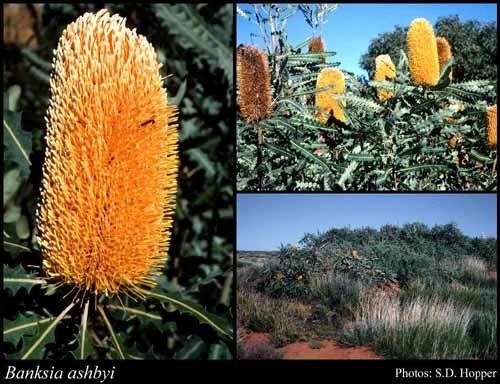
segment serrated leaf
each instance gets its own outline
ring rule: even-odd
[[[20,288],[25,288],[29,293],[34,286],[39,285],[43,286],[46,285],[46,281],[42,279],[36,278],[36,273],[30,273],[26,272],[24,268],[20,265],[15,267],[4,266],[4,276],[3,280],[4,284],[4,289],[8,289],[12,291],[13,295],[17,293]]]
[[[4,132],[3,136],[5,149],[4,156],[4,160],[10,160],[17,164],[20,168],[21,174],[24,178],[28,178],[30,173],[31,162],[29,157],[32,150],[32,144],[31,133],[21,130],[21,114],[16,112],[4,110],[4,118],[3,122]]]
[[[233,82],[233,55],[232,48],[218,37],[213,30],[198,13],[191,4],[155,4],[153,6],[157,15],[170,32],[182,37],[179,41],[182,45],[182,39],[190,42],[190,46],[194,47],[197,52],[217,61],[221,68],[223,69],[230,84]]]
[[[308,158],[324,168],[328,173],[331,173],[331,169],[329,165],[324,161],[311,153],[292,140],[292,141],[289,142],[293,145],[292,146],[299,150],[302,154]]]
[[[22,340],[21,349],[17,350],[14,354],[10,354],[8,358],[15,359],[42,359],[45,352],[45,345],[55,342],[54,331],[57,324],[62,320],[75,304],[73,301],[55,318],[41,318],[35,315],[28,317],[21,315],[13,321],[4,321],[4,340],[13,344],[17,347]]]

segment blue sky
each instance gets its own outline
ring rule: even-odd
[[[359,66],[359,58],[367,49],[371,40],[380,33],[392,31],[395,25],[407,26],[414,18],[423,17],[434,23],[440,17],[458,15],[462,21],[473,19],[483,22],[496,21],[497,5],[476,3],[464,4],[404,4],[340,4],[337,10],[327,16],[327,21],[323,29],[323,36],[328,50],[338,52],[331,60],[341,62],[340,68],[353,72],[357,75],[368,75]],[[294,45],[301,43],[311,36],[311,29],[305,22],[301,13],[297,12],[288,22],[287,32],[290,42]],[[250,43],[263,47],[260,38],[251,38],[250,33],[258,34],[258,27],[237,15],[237,44]],[[251,5],[245,4],[238,4],[242,9],[251,9]]]
[[[408,222],[422,222],[430,226],[455,222],[465,235],[474,237],[483,235],[496,238],[497,226],[496,221],[497,203],[496,194],[359,194],[237,194],[237,250],[276,250],[281,243],[297,243],[306,232],[324,231],[336,227],[347,227],[356,228],[366,226],[377,228],[385,224],[401,225]]]

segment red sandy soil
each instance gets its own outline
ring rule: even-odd
[[[350,359],[369,360],[382,360],[383,358],[375,353],[367,347],[343,347],[331,340],[321,341],[322,347],[318,349],[312,349],[308,342],[298,342],[290,344],[280,349],[283,354],[283,359],[306,359],[329,360],[346,360]]]
[[[283,354],[283,359],[303,359],[342,360],[349,359],[372,360],[379,360],[384,359],[366,347],[343,347],[331,340],[321,340],[322,347],[318,349],[312,349],[308,342],[298,342],[287,345],[281,348],[275,350]],[[245,329],[240,329],[241,340],[247,349],[259,344],[267,344],[271,345],[269,333],[263,333],[255,332]]]

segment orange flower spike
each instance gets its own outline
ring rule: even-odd
[[[443,37],[437,37],[436,40],[438,55],[440,71],[442,71],[444,67],[452,57],[452,54],[451,47],[448,41]],[[452,71],[451,70],[449,76],[450,82],[452,79]]]
[[[44,269],[48,279],[74,286],[81,291],[110,294],[129,292],[143,297],[142,288],[152,288],[166,261],[175,206],[176,180],[178,168],[177,137],[177,109],[168,103],[154,48],[145,38],[125,26],[125,19],[117,15],[110,16],[105,9],[95,14],[86,13],[65,28],[56,50],[50,84],[51,96],[47,113],[46,159],[43,168],[41,200],[37,210],[37,223],[39,230]]]
[[[431,25],[426,19],[418,18],[412,21],[409,28],[407,36],[408,54],[409,66],[411,77],[414,83],[427,87],[436,85],[439,80],[440,70],[439,65],[438,50],[435,36]]]
[[[237,52],[237,76],[238,98],[241,114],[244,120],[248,123],[254,123],[262,120],[270,116],[272,111],[272,93],[268,59],[266,54],[257,48],[252,46],[240,46]]]
[[[329,88],[316,93],[315,98],[315,104],[318,110],[317,117],[318,121],[323,124],[327,122],[330,113],[332,113],[335,118],[342,122],[346,121],[344,110],[346,103],[344,100],[337,100],[334,95],[344,95],[346,90],[345,79],[343,72],[336,68],[323,68],[320,72],[317,78],[316,89]]]
[[[320,37],[313,37],[309,42],[308,49],[309,53],[321,53],[325,52],[325,45],[322,38]]]
[[[487,107],[486,112],[486,136],[488,144],[492,147],[497,147],[497,105]]]
[[[325,46],[324,42],[322,38],[318,36],[319,37],[314,37],[309,41],[308,50],[309,53],[321,53],[325,52]],[[326,57],[322,57],[321,60],[322,63],[326,63]]]
[[[374,76],[374,80],[380,82],[396,78],[396,68],[389,55],[378,55],[375,60],[375,64],[376,68]],[[390,91],[383,89],[378,89],[377,94],[380,101],[386,101],[392,98],[394,94]]]

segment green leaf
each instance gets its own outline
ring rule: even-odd
[[[321,159],[308,151],[292,140],[292,141],[289,142],[293,145],[292,146],[299,150],[304,156],[310,159],[321,166],[329,173],[331,173],[331,169],[329,165]]]
[[[489,157],[481,153],[474,149],[473,148],[470,152],[471,155],[475,158],[480,161],[486,162],[490,161]]]
[[[181,102],[186,92],[187,80],[184,80],[179,87],[179,88],[176,95],[168,101],[170,103],[177,106],[180,105]]]
[[[206,346],[204,341],[199,337],[195,335],[190,335],[188,339],[187,343],[179,350],[175,353],[174,357],[181,360],[192,359],[199,359],[206,350]]]
[[[268,143],[264,143],[264,146],[269,149],[281,155],[292,158],[296,158],[294,157],[296,156],[291,153],[284,150],[273,145]]]
[[[228,360],[232,358],[232,355],[228,347],[224,344],[216,343],[218,344],[212,344],[209,349],[208,358],[210,360]]]
[[[149,292],[144,291],[144,293],[149,295],[149,297],[153,297],[167,302],[171,304],[182,313],[188,313],[196,317],[201,322],[209,325],[218,332],[232,340],[233,334],[233,329],[231,324],[230,324],[224,319],[216,315],[208,313],[204,308],[199,305],[184,299],[177,295],[168,293],[163,293],[161,294],[153,292]]]
[[[185,41],[189,42],[188,45],[195,48],[197,52],[217,61],[223,70],[230,84],[233,82],[233,55],[232,48],[229,43],[224,42],[214,31],[211,25],[208,25],[191,4],[155,4],[153,6],[157,15],[170,33],[178,35],[180,45]]]
[[[13,223],[17,221],[20,218],[21,214],[21,207],[16,205],[12,205],[5,210],[3,218],[4,223]]]
[[[4,160],[9,160],[15,162],[20,167],[21,175],[25,178],[29,178],[31,163],[29,158],[32,148],[32,144],[31,133],[23,131],[21,128],[21,114],[16,112],[8,111],[4,110],[4,121],[3,119],[4,132],[3,136],[5,149],[4,156]]]
[[[434,164],[428,164],[426,165],[422,165],[404,168],[399,170],[399,172],[410,172],[422,170],[427,169],[442,169],[444,170],[450,168],[446,165]]]
[[[3,181],[3,204],[5,208],[6,203],[12,199],[16,194],[20,187],[22,183],[21,172],[19,168],[13,168],[7,172],[4,176]]]
[[[54,330],[57,324],[62,320],[75,304],[73,301],[61,312],[57,318],[40,318],[36,316],[27,317],[21,314],[13,321],[4,321],[4,340],[13,344],[17,347],[20,341],[22,341],[22,346],[20,350],[8,356],[13,359],[42,359],[45,352],[45,346],[49,343],[55,342],[54,334]]]
[[[30,236],[30,230],[28,221],[26,217],[27,216],[22,216],[18,219],[16,223],[16,233],[19,239],[23,239],[24,240],[29,238]]]
[[[201,168],[205,170],[209,178],[214,176],[216,172],[213,162],[210,159],[203,151],[198,148],[192,148],[186,151],[186,152],[190,159],[194,162],[198,164]]]
[[[25,288],[29,293],[34,286],[39,285],[43,286],[47,284],[45,280],[36,278],[36,273],[27,273],[21,265],[20,265],[15,267],[4,266],[4,288],[11,290],[14,295],[20,290],[18,289]]]
[[[371,162],[375,160],[375,157],[372,155],[365,153],[360,153],[358,154],[351,154],[347,155],[347,160],[349,160],[361,162]]]

